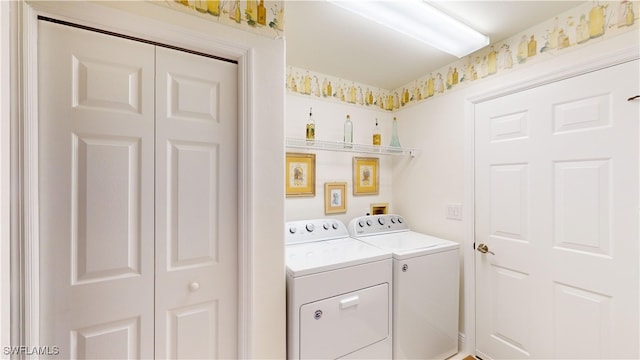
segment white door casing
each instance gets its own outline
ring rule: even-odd
[[[475,183],[476,245],[484,242],[495,255],[476,252],[476,353],[484,358],[638,357],[638,243],[638,106],[626,101],[630,94],[638,94],[638,60],[628,63],[476,104],[475,109]]]
[[[10,107],[12,82],[10,80],[13,67],[10,61],[10,4],[3,1],[0,5],[0,133],[0,344],[10,344],[10,320],[11,316],[10,297],[10,287],[11,283],[10,272],[10,262],[11,240],[10,236],[11,210],[11,198],[10,169],[11,159],[10,155],[12,139],[11,134],[11,114]]]
[[[40,74],[40,120],[41,282],[40,343],[59,345],[62,357],[146,358],[156,356],[163,358],[234,358],[237,353],[237,185],[236,64],[41,21]],[[154,321],[156,345],[154,350]]]

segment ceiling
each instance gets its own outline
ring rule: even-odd
[[[449,55],[429,46],[353,14],[326,1],[317,0],[286,2],[286,59],[287,65],[309,70],[389,90],[398,88],[433,71],[458,60],[455,56]],[[500,42],[569,9],[580,5],[586,1],[526,1],[522,0],[504,1],[441,1],[429,1],[434,6],[490,37],[492,43]]]

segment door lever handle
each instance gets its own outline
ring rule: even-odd
[[[479,243],[477,247],[477,251],[478,251],[484,254],[485,253],[489,253],[493,255],[495,255],[495,253],[489,250],[488,246],[486,244],[482,243]]]
[[[627,101],[632,101],[637,99],[640,98],[640,95],[637,95],[633,96],[627,99]]]

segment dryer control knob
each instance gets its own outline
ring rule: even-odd
[[[373,225],[372,224],[372,222],[369,218],[369,220],[366,220],[366,224],[369,226]]]
[[[323,227],[325,230],[329,230],[330,226],[329,223],[325,223],[324,222]]]
[[[383,217],[379,217],[381,218],[378,218],[378,222],[380,225],[384,225],[385,223],[385,219]]]
[[[311,224],[307,224],[306,226],[306,230],[309,232],[313,232],[315,228],[313,224],[309,223]]]
[[[333,229],[336,230],[339,228],[339,227],[338,223],[333,223],[332,226]]]
[[[365,224],[363,220],[359,220],[358,223],[358,225],[362,228],[363,228]]]
[[[289,231],[291,234],[295,234],[297,230],[295,227],[291,227],[290,226]]]
[[[391,223],[395,224],[397,222],[396,218],[392,217],[391,219]]]
[[[403,219],[399,217],[397,221],[399,222],[397,223],[403,223]]]

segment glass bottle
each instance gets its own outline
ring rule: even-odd
[[[246,6],[245,12],[246,18],[248,23],[255,23],[257,19],[257,4],[256,0],[248,0]]]
[[[391,147],[395,147],[400,148],[401,146],[401,144],[400,144],[397,132],[397,118],[395,117],[393,118],[392,131],[392,136],[390,144]]]
[[[306,139],[308,143],[312,143],[315,139],[315,122],[312,115],[312,108],[310,107],[309,117],[308,121],[306,125]]]
[[[205,13],[207,12],[207,4],[206,0],[196,0],[195,3],[195,8],[198,12]]]
[[[373,132],[373,140],[372,142],[374,146],[380,146],[381,144],[381,135],[378,123],[378,119],[376,118],[375,126]]]
[[[625,20],[625,25],[628,26],[632,26],[634,23],[635,15],[634,17],[633,4],[630,2],[628,2],[627,5],[627,10]]]
[[[220,1],[218,0],[208,0],[207,3],[207,9],[210,14],[214,16],[219,16],[220,14]]]
[[[604,20],[605,16],[604,6],[600,5],[596,2],[596,4],[589,13],[589,30],[590,38],[595,38],[600,36],[604,34],[604,30],[605,24]]]
[[[345,149],[346,148],[350,148],[354,145],[352,145],[353,141],[353,124],[350,118],[349,114],[346,115],[346,120],[344,124],[344,135],[343,140]]]
[[[264,5],[264,0],[260,0],[260,2],[257,9],[257,20],[258,24],[265,25],[266,25],[266,8]]]

